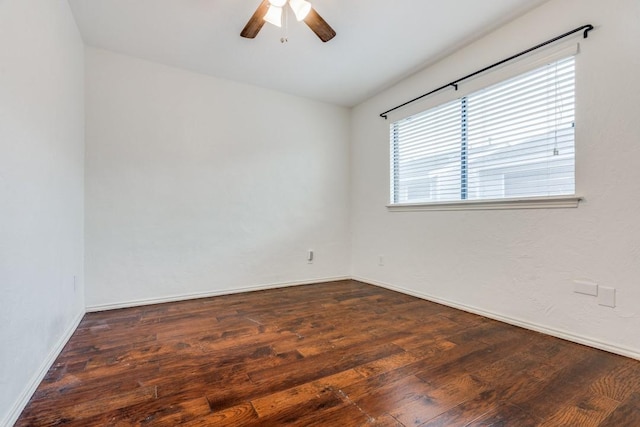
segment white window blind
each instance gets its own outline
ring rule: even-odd
[[[574,57],[569,57],[391,124],[391,203],[395,204],[573,195],[575,191],[574,115],[575,81]]]

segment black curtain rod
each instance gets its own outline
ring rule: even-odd
[[[579,31],[583,31],[583,38],[588,38],[588,32],[594,29],[594,25],[588,24],[577,28],[539,44],[488,66],[442,86],[386,111],[380,114],[380,117],[387,119],[387,114],[423,98],[449,87],[454,87],[455,90],[458,90],[458,83],[475,76],[488,70],[501,65],[512,60],[571,35]]]

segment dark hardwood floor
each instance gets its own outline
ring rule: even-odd
[[[176,426],[258,425],[335,426],[640,426],[640,362],[508,325],[384,289],[352,281],[335,282],[87,314],[23,412],[17,426]]]

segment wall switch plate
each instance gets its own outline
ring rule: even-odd
[[[314,252],[313,250],[309,250],[308,252],[307,261],[310,264],[312,264],[314,260]]]
[[[580,280],[574,280],[574,292],[587,295],[596,296],[598,295],[598,286],[596,283]]]
[[[615,288],[604,287],[600,286],[599,289],[598,300],[598,304],[602,306],[615,307]]]

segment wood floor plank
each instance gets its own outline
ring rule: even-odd
[[[386,414],[369,421],[365,424],[361,425],[361,427],[367,426],[384,427],[403,427],[405,426],[390,415]]]
[[[365,378],[379,375],[417,362],[419,358],[408,352],[402,352],[364,364],[355,368],[355,371]]]
[[[500,405],[516,393],[533,394],[543,387],[543,382],[537,377],[537,371],[542,353],[541,349],[536,350],[528,348],[532,351],[525,353],[514,353],[482,368],[472,373],[471,376],[483,385],[479,393],[472,398],[444,412],[423,424],[428,427],[445,426],[463,426],[473,422],[481,416],[490,413],[492,409]]]
[[[348,370],[316,381],[310,382],[262,397],[254,399],[251,401],[259,417],[269,416],[281,411],[284,408],[299,405],[326,391],[339,391],[344,385],[352,383],[363,377],[354,370]]]
[[[258,384],[276,382],[292,384],[311,381],[343,371],[396,354],[403,353],[402,349],[392,343],[385,343],[381,345],[373,342],[368,342],[357,345],[343,348],[327,353],[304,358],[295,364],[295,370],[292,366],[284,365],[248,372],[251,380]]]
[[[618,363],[617,357],[593,349],[588,357],[577,362],[560,371],[544,382],[544,386],[533,393],[529,392],[514,396],[510,401],[522,409],[543,419],[550,417],[560,408],[566,405],[584,389],[588,389],[590,384],[611,369]],[[548,398],[554,396],[553,400]]]
[[[541,427],[570,426],[593,427],[597,427],[619,406],[619,402],[600,395],[586,395],[579,398],[567,405],[560,408],[541,423]]]
[[[230,407],[243,398],[251,400],[263,396],[275,393],[295,386],[322,379],[351,369],[362,364],[401,352],[400,348],[392,344],[386,344],[381,346],[364,345],[347,348],[329,355],[318,355],[295,362],[294,367],[285,365],[256,370],[248,373],[249,382],[245,382],[245,386],[228,389],[219,389],[205,393],[208,400],[218,408]]]
[[[590,391],[620,402],[627,400],[634,392],[639,390],[640,380],[640,372],[637,368],[635,361],[629,360],[616,366],[592,383],[590,387]]]
[[[475,420],[464,427],[534,427],[539,425],[541,420],[518,407],[511,404],[502,404],[495,407],[490,411],[481,415]]]
[[[404,425],[420,425],[427,422],[450,409],[455,407],[469,400],[474,396],[483,392],[486,386],[469,375],[464,375],[440,387],[436,388],[419,398],[401,405],[390,412],[392,416]]]
[[[439,414],[420,425],[425,427],[464,426],[472,422],[490,411],[499,403],[495,390],[489,389],[479,389],[479,393],[474,397],[464,401],[457,405],[445,410]],[[424,413],[421,418],[426,418]]]
[[[63,424],[66,426],[110,426],[115,425],[130,426],[151,425],[161,427],[166,427],[180,425],[211,414],[211,410],[205,398],[200,398],[188,401],[182,401],[177,403],[171,399],[158,398],[154,400],[131,405],[114,410],[102,412],[92,417],[85,417],[76,419]]]
[[[358,384],[343,388],[344,397],[356,403],[359,408],[373,418],[376,418],[385,414],[390,414],[395,408],[420,398],[432,391],[432,387],[425,383],[415,376],[401,376],[393,381],[376,387],[371,387],[372,383],[364,383],[364,388],[359,388]]]
[[[623,402],[606,418],[600,424],[601,427],[632,426],[640,425],[638,418],[640,415],[640,391],[632,393],[624,402]]]
[[[333,416],[334,412],[349,405],[343,401],[339,395],[329,388],[325,388],[310,398],[296,405],[286,406],[282,407],[278,410],[258,419],[255,425],[271,425],[275,426],[282,425],[291,425],[293,424],[305,426],[309,425],[313,421],[318,421],[317,414],[322,413],[323,415],[322,420],[325,421]]]
[[[332,282],[86,314],[33,396],[15,426],[252,426],[460,426],[640,426],[640,362],[536,333],[385,289],[349,280]]]
[[[252,405],[248,401],[219,411],[213,412],[204,416],[182,423],[181,425],[187,427],[205,427],[228,426],[245,426],[254,425],[258,419],[258,417]]]

